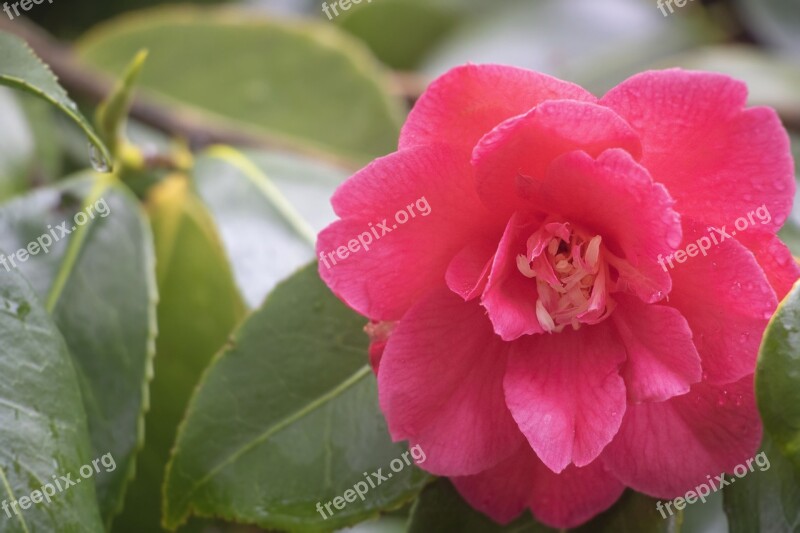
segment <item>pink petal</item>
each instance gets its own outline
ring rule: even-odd
[[[370,321],[364,329],[365,333],[369,336],[370,342],[368,353],[370,362],[374,372],[377,375],[382,357],[389,338],[396,325],[396,322],[382,322]]]
[[[435,143],[447,143],[468,154],[482,136],[507,118],[521,114],[544,101],[554,99],[571,99],[594,102],[597,98],[580,87],[537,72],[502,65],[465,65],[453,69],[433,82],[418,101],[409,116],[401,132],[399,145],[401,149]]]
[[[481,301],[493,325],[495,333],[508,342],[524,335],[544,332],[536,315],[536,304],[538,297],[536,283],[518,272],[516,256],[525,252],[525,240],[536,227],[525,216],[515,213],[509,221],[494,258],[488,283],[484,291]]]
[[[608,148],[622,148],[637,158],[641,156],[641,146],[638,137],[628,124],[610,109],[591,103],[575,101],[557,100],[542,103],[524,115],[507,120],[483,137],[473,152],[473,163],[476,168],[478,191],[482,199],[490,208],[512,211],[524,205],[524,201],[518,196],[519,180],[542,179],[555,158],[570,151],[583,150],[595,158]]]
[[[470,475],[489,468],[511,454],[524,440],[505,403],[502,382],[507,360],[507,346],[494,335],[490,324],[477,302],[466,303],[446,288],[434,292],[412,307],[399,323],[389,339],[381,361],[378,377],[380,403],[394,440],[409,440],[414,445],[419,443],[426,452],[425,469],[437,475]]]
[[[483,208],[474,191],[472,169],[464,159],[456,157],[451,150],[438,145],[399,152],[377,160],[348,180],[338,189],[332,200],[336,212],[342,219],[325,229],[319,236],[317,251],[328,259],[320,258],[319,274],[336,295],[357,311],[375,320],[396,320],[426,292],[445,285],[445,272],[452,257],[477,235],[481,235],[495,224],[499,233],[506,221],[497,219]],[[359,246],[353,254],[345,248],[346,259],[340,259],[335,253],[350,243]],[[358,237],[373,238],[368,251],[359,245]],[[395,217],[398,212],[405,212],[409,220],[402,225]],[[377,227],[385,221],[390,233]],[[411,205],[415,216],[407,215]]]
[[[479,239],[468,245],[456,255],[450,263],[446,275],[446,281],[449,288],[467,301],[479,296],[486,286],[499,238],[491,238]]]
[[[507,404],[520,428],[539,457],[551,470],[560,474],[571,462],[580,467],[591,463],[616,434],[626,408],[626,395],[624,383],[617,371],[625,359],[624,347],[606,322],[592,326],[585,326],[576,331],[569,329],[557,334],[542,334],[523,337],[510,344],[509,361],[504,383]]]
[[[539,521],[554,528],[574,528],[586,522],[608,509],[617,501],[624,491],[625,487],[614,475],[607,471],[598,459],[583,468],[570,465],[561,474],[556,474],[539,461],[536,469],[534,489],[530,505],[531,511]]]
[[[618,435],[602,455],[603,462],[622,482],[636,490],[658,498],[674,498],[699,485],[714,479],[723,472],[728,472],[754,455],[760,445],[761,425],[753,394],[752,374],[737,382],[723,386],[712,386],[705,383],[694,385],[690,393],[659,403],[646,403],[629,406]]]
[[[526,507],[530,508],[538,521],[555,528],[573,528],[585,522],[612,506],[624,491],[624,486],[597,461],[583,468],[569,466],[560,474],[555,474],[541,462],[527,445],[523,445],[516,453],[496,466],[474,476],[458,477],[451,479],[457,490],[471,506],[489,516],[498,523],[505,524],[517,517]]]
[[[787,246],[776,236],[768,232],[749,230],[737,233],[736,239],[752,252],[763,270],[779,301],[784,299],[800,276],[800,267]]]
[[[673,70],[649,71],[632,77],[610,91],[601,101],[627,119],[642,139],[644,153],[641,161],[656,181],[664,183],[677,203],[676,208],[682,214],[712,225],[732,224],[735,220],[765,203],[773,217],[769,227],[774,232],[784,223],[791,209],[795,189],[793,163],[790,153],[788,136],[775,112],[767,108],[744,109],[748,90],[744,84],[721,74]]]
[[[628,153],[618,149],[605,151],[596,161],[584,152],[575,151],[562,156],[552,164],[545,179],[535,186],[531,201],[538,208],[559,214],[572,223],[578,223],[591,232],[602,236],[604,245],[616,254],[624,256],[628,268],[612,263],[620,272],[621,282],[646,302],[658,301],[669,292],[671,285],[670,275],[659,265],[658,256],[668,254],[681,243],[681,228],[678,215],[672,208],[673,203],[663,186],[654,183],[645,169],[634,161]]]
[[[686,258],[684,264],[673,260],[674,268],[670,270],[673,281],[673,289],[669,297],[669,305],[677,309],[686,319],[694,335],[694,343],[700,355],[707,382],[719,384],[731,383],[753,373],[761,340],[768,321],[777,306],[777,299],[762,270],[751,253],[733,238],[726,238],[716,245],[712,244],[705,257],[701,254]],[[685,243],[695,243],[699,239],[716,237],[717,233],[701,229],[694,221],[686,219],[684,223]]]
[[[384,350],[386,345],[386,341],[380,341],[378,342],[374,342],[370,344],[368,352],[370,364],[372,368],[374,373],[377,375]]]
[[[700,357],[692,340],[692,333],[686,321],[676,309],[661,305],[646,305],[636,298],[623,295],[614,295],[618,304],[611,316],[627,351],[627,360],[621,372],[625,382],[629,400],[633,403],[661,401],[689,392],[691,385],[700,381],[702,377]]]
[[[475,509],[487,515],[499,524],[507,524],[516,518],[528,507],[536,480],[536,466],[542,464],[527,443],[523,443],[514,454],[494,466],[477,474],[469,476],[452,477],[451,481],[462,497]]]

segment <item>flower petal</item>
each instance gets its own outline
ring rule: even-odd
[[[523,443],[516,452],[496,465],[475,475],[452,477],[451,482],[463,498],[474,508],[501,524],[507,524],[519,516],[529,504],[536,475],[536,465],[541,463],[527,443]]]
[[[370,343],[368,351],[369,359],[374,372],[377,376],[385,347],[392,332],[397,322],[381,322],[371,321],[365,326],[364,330],[370,339]]]
[[[325,229],[319,236],[317,248],[320,258],[319,274],[335,294],[356,310],[374,320],[396,320],[425,293],[435,288],[445,286],[445,272],[453,256],[476,237],[496,225],[498,234],[505,223],[486,211],[474,193],[472,168],[449,149],[441,146],[432,146],[399,152],[377,160],[344,183],[337,191],[332,200],[336,212],[342,219]],[[372,239],[368,250],[357,241],[360,235],[364,240]],[[401,211],[409,218],[403,225],[396,217]],[[357,245],[355,254],[348,251],[349,242]],[[337,255],[337,250],[343,250],[344,259]]]
[[[626,408],[626,395],[624,383],[617,371],[626,358],[624,348],[609,324],[605,322],[597,325],[583,327],[576,331],[568,329],[556,334],[540,334],[523,337],[510,344],[508,365],[504,385],[507,404],[520,428],[539,457],[551,470],[560,474],[571,462],[580,467],[591,463],[616,434]]]
[[[494,335],[490,324],[477,302],[465,302],[446,288],[432,293],[410,309],[392,332],[383,354],[378,375],[380,405],[385,414],[393,440],[409,440],[413,445],[420,444],[427,454],[425,469],[437,475],[465,475],[474,474],[491,467],[510,455],[524,440],[505,403],[502,381],[506,366],[507,346]]]
[[[446,276],[446,281],[449,288],[467,301],[478,297],[483,291],[487,283],[499,238],[485,238],[471,243],[458,253],[449,264]]]
[[[721,74],[672,69],[641,73],[625,81],[607,94],[600,103],[613,109],[630,123],[642,139],[644,151],[641,162],[658,182],[665,184],[675,200],[678,212],[709,224],[720,226],[733,223],[739,216],[745,216],[757,206],[765,204],[772,216],[769,226],[774,233],[783,224],[791,210],[795,187],[793,166],[788,136],[777,115],[771,108],[744,109],[748,90],[743,83]]]
[[[401,132],[399,144],[400,149],[437,143],[448,143],[467,156],[482,136],[507,118],[521,114],[544,101],[554,99],[571,99],[594,102],[597,98],[580,87],[537,72],[513,67],[498,65],[465,65],[451,70],[433,82],[416,103]]]
[[[673,201],[662,185],[654,183],[645,169],[634,161],[628,153],[619,149],[605,151],[596,161],[586,153],[578,151],[563,155],[550,167],[546,178],[532,185],[531,194],[532,202],[537,208],[561,215],[570,222],[579,224],[589,231],[602,236],[603,242],[615,254],[624,258],[623,264],[612,264],[620,270],[620,281],[647,303],[661,300],[671,289],[670,275],[659,265],[658,256],[668,254],[681,243],[681,228],[679,216],[672,208]]]
[[[694,336],[694,343],[701,357],[701,361],[707,381],[718,384],[735,382],[753,372],[761,340],[768,321],[778,305],[776,296],[752,253],[733,238],[725,238],[716,245],[712,245],[705,255],[695,253],[694,257],[687,256],[683,263],[673,262],[674,268],[670,270],[673,281],[673,289],[669,297],[669,305],[675,308],[685,317]],[[708,237],[709,232],[701,229],[696,222],[686,219],[684,223],[685,242],[691,243]],[[718,237],[712,232],[713,239]]]
[[[694,386],[689,394],[673,398],[665,402],[634,405],[629,406],[618,435],[601,456],[610,471],[624,483],[636,490],[654,497],[672,499],[724,472],[728,472],[754,455],[760,445],[761,425],[753,394],[753,379],[751,375],[735,383],[722,386],[714,386],[703,383]]]
[[[519,196],[520,180],[536,180],[544,178],[549,166],[558,156],[576,150],[583,150],[594,158],[608,148],[620,148],[626,150],[636,159],[641,156],[641,145],[637,135],[627,123],[610,109],[592,103],[565,100],[543,102],[524,115],[512,118],[499,125],[480,140],[473,153],[473,164],[476,169],[477,189],[483,201],[492,209],[498,209],[510,212],[523,207],[526,202]]]
[[[687,322],[676,309],[661,305],[646,305],[636,298],[616,294],[617,306],[611,316],[627,351],[627,360],[621,372],[625,382],[629,400],[633,403],[661,401],[689,392],[692,384],[702,381],[702,370],[700,357],[692,340],[692,333]]]
[[[755,255],[756,259],[763,270],[779,301],[784,299],[800,276],[800,267],[789,249],[777,236],[765,231],[749,230],[737,233],[736,239],[745,246]]]
[[[584,523],[612,506],[624,492],[625,487],[614,475],[607,471],[600,460],[596,460],[581,469],[570,464],[561,474],[556,474],[542,463],[538,462],[535,475],[534,489],[530,504],[531,511],[539,521],[554,528],[574,528]]]
[[[528,445],[524,444],[516,453],[496,466],[473,476],[455,477],[450,479],[460,494],[471,506],[489,516],[498,523],[506,524],[518,516],[526,507],[530,508],[538,521],[555,528],[569,528],[576,527],[609,508],[620,497],[625,487],[597,461],[583,468],[570,466],[560,474],[555,474],[541,462]]]
[[[488,282],[481,298],[481,303],[485,308],[492,323],[496,334],[507,342],[529,334],[544,332],[537,317],[536,306],[538,295],[535,282],[521,274],[517,266],[516,256],[525,251],[525,241],[536,225],[523,215],[515,213],[508,223],[493,260]]]

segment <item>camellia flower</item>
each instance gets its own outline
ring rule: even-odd
[[[367,166],[341,186],[332,200],[340,219],[321,233],[319,251],[337,250],[369,231],[371,246],[331,255],[319,273],[337,296],[368,318],[381,407],[393,438],[421,446],[426,452],[425,470],[449,478],[469,504],[504,524],[528,508],[538,520],[554,527],[574,527],[610,507],[627,487],[664,500],[678,497],[753,457],[761,442],[761,424],[754,400],[753,377],[758,349],[767,321],[800,273],[788,249],[774,236],[790,212],[794,194],[793,164],[787,135],[773,109],[746,107],[746,85],[723,75],[675,70],[646,72],[629,79],[599,99],[575,85],[534,72],[496,65],[467,65],[446,73],[420,98],[402,131],[398,151]],[[430,205],[430,216],[407,219],[413,203],[423,196]]]

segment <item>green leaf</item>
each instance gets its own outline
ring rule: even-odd
[[[737,482],[724,488],[724,503],[731,533],[750,533],[754,531],[767,532],[787,532],[800,530],[800,473],[783,455],[767,435],[764,440],[761,453],[756,456],[755,470],[742,478],[732,478]]]
[[[13,35],[0,31],[0,85],[6,85],[30,93],[49,102],[66,114],[85,134],[90,142],[90,152],[93,163],[99,170],[109,170],[112,166],[110,153],[83,115],[79,112],[77,106],[69,97],[50,70],[33,52],[24,41]]]
[[[423,66],[425,72],[437,75],[453,67],[467,62],[508,64],[540,71],[579,83],[598,94],[602,94],[626,77],[659,58],[692,48],[698,44],[719,39],[719,31],[692,17],[700,8],[699,1],[682,8],[681,16],[664,17],[654,3],[637,0],[610,0],[602,3],[592,0],[540,0],[536,2],[523,1],[494,2],[492,8],[461,27],[428,57]]]
[[[428,533],[432,531],[457,531],[461,533],[546,533],[557,531],[535,522],[528,512],[507,526],[498,525],[486,516],[472,508],[462,499],[449,480],[441,478],[426,487],[414,505],[410,519],[408,533]]]
[[[410,70],[416,67],[458,24],[462,18],[454,7],[447,8],[429,0],[383,0],[370,3],[365,2],[345,12],[338,10],[340,16],[333,18],[334,22],[351,34],[365,42],[381,61],[393,68],[403,70]],[[335,16],[329,7],[330,17]],[[329,19],[323,12],[323,20]],[[413,39],[407,36],[414,35]]]
[[[705,47],[693,50],[688,53],[669,58],[652,65],[653,68],[662,68],[681,67],[687,69],[719,72],[744,81],[748,87],[748,106],[765,105],[775,108],[783,117],[800,118],[800,68],[797,64],[766,53],[753,46],[743,45]]]
[[[427,475],[412,466],[395,473],[393,477],[325,520],[316,508],[318,502],[323,505],[364,479],[364,472],[387,471],[391,460],[401,457],[405,446],[392,443],[377,403],[376,382],[367,360],[367,339],[362,330],[365,321],[334,297],[319,278],[314,263],[279,286],[237,332],[227,348],[210,366],[193,398],[179,434],[166,475],[164,524],[171,529],[181,524],[189,514],[254,524],[263,528],[302,531],[329,530],[349,525],[408,502],[427,480]]]
[[[662,517],[656,506],[657,501],[647,496],[628,490],[612,508],[591,521],[586,525],[575,529],[576,533],[638,533],[642,532],[655,533],[680,533],[683,520],[683,512],[676,510],[672,516],[665,512],[666,518]]]
[[[213,355],[223,346],[234,327],[244,317],[245,309],[239,296],[212,221],[199,200],[190,193],[188,178],[176,174],[153,189],[147,203],[155,240],[159,290],[157,355],[155,363],[155,376],[150,388],[151,406],[146,418],[146,443],[139,455],[136,478],[130,488],[124,512],[115,523],[113,531],[135,533],[160,531],[161,491],[165,469],[176,434],[192,393]]]
[[[165,0],[118,0],[102,2],[95,0],[69,0],[69,2],[49,1],[45,8],[36,8],[24,14],[26,16],[55,35],[62,36],[70,39],[84,32],[99,22],[103,21],[120,14],[147,7],[163,4]],[[192,3],[205,4],[223,4],[231,0],[193,0]]]
[[[390,96],[383,73],[361,44],[341,33],[329,23],[294,22],[281,21],[248,11],[205,9],[193,7],[171,7],[149,10],[122,17],[100,27],[78,43],[78,52],[87,63],[110,73],[121,71],[131,56],[144,46],[150,50],[147,69],[141,75],[141,88],[152,97],[203,121],[213,120],[229,128],[250,133],[269,142],[310,148],[363,162],[395,150],[401,117],[401,104]]]
[[[733,3],[738,6],[741,13],[741,20],[761,41],[784,48],[788,51],[796,53],[800,52],[800,13],[796,1],[792,0],[737,0]]]
[[[336,218],[329,201],[336,187],[347,177],[346,173],[338,169],[291,156],[260,152],[241,152],[229,147],[215,147],[198,157],[193,172],[193,185],[214,219],[233,269],[237,284],[250,308],[258,307],[272,288],[290,274],[313,259],[316,234]]]
[[[776,447],[794,464],[796,469],[800,469],[800,282],[793,289],[780,306],[768,325],[761,347],[756,372],[756,397],[766,432]]]
[[[556,530],[543,525],[534,520],[528,511],[508,525],[502,526],[469,506],[461,497],[449,481],[445,479],[440,479],[425,488],[413,508],[408,533],[427,533],[431,531],[457,531],[461,533],[540,533],[555,532]],[[578,533],[679,533],[682,513],[663,519],[656,508],[656,500],[628,490],[611,509],[600,515],[583,526],[569,530]]]
[[[56,132],[52,106],[33,96],[4,87],[0,87],[0,132],[0,202],[37,186],[53,182],[61,173],[61,148]]]
[[[146,50],[140,50],[126,68],[122,77],[115,88],[109,96],[98,108],[96,112],[96,122],[101,135],[109,147],[111,153],[116,157],[119,145],[125,141],[124,134],[125,121],[133,98],[134,87],[144,65],[148,54]]]
[[[0,122],[3,126],[0,130],[0,199],[4,199],[26,190],[29,186],[28,178],[36,153],[36,141],[30,124],[16,97],[10,90],[4,88],[0,90]]]
[[[0,276],[0,336],[3,340],[3,349],[0,353],[0,495],[5,504],[25,496],[53,481],[53,477],[71,475],[71,479],[80,478],[80,467],[101,456],[92,453],[89,443],[87,425],[76,374],[60,333],[28,284],[18,272],[4,270]],[[50,503],[35,504],[16,515],[11,511],[0,511],[0,531],[8,533],[29,533],[55,531],[67,533],[103,532],[95,495],[93,477],[61,492],[55,490]]]
[[[723,491],[713,492],[705,498],[705,503],[698,503],[687,505],[684,509],[681,530],[688,532],[727,532],[726,527],[728,523],[723,506]]]
[[[42,189],[13,201],[0,209],[0,246],[16,256],[14,263],[32,282],[65,338],[80,378],[93,448],[96,454],[112,453],[118,466],[113,472],[98,474],[96,479],[103,522],[108,524],[121,505],[126,485],[134,469],[136,452],[141,445],[144,410],[147,405],[147,382],[152,374],[155,328],[155,270],[151,235],[137,201],[125,188],[107,178],[81,177],[51,188]],[[22,263],[17,251],[24,247],[37,252]],[[43,247],[48,241],[54,244],[47,254]],[[29,248],[30,243],[40,244],[39,249]],[[63,236],[60,226],[70,233]]]
[[[16,91],[16,96],[26,116],[35,143],[33,160],[29,174],[29,185],[36,187],[55,182],[64,176],[63,170],[63,148],[58,133],[56,124],[57,120],[69,120],[47,102],[34,96]]]
[[[779,237],[790,249],[795,257],[800,256],[800,167],[796,167],[796,179],[798,186],[795,195],[795,202],[791,213],[784,226],[779,233]],[[792,151],[795,161],[800,161],[800,136],[790,133],[790,139],[792,147]]]

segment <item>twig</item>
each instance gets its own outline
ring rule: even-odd
[[[226,144],[252,148],[280,149],[323,160],[346,169],[356,169],[353,162],[326,152],[296,145],[285,141],[251,133],[220,123],[187,108],[178,109],[155,102],[137,93],[132,104],[130,117],[161,132],[185,139],[194,151],[215,144]],[[50,67],[61,83],[71,94],[80,96],[94,103],[100,103],[114,88],[114,79],[80,62],[67,44],[57,41],[28,20],[21,18],[10,21],[0,18],[0,30],[15,34],[27,42],[38,56]],[[414,101],[421,90],[423,83],[407,74],[397,74],[394,84],[408,101]]]

